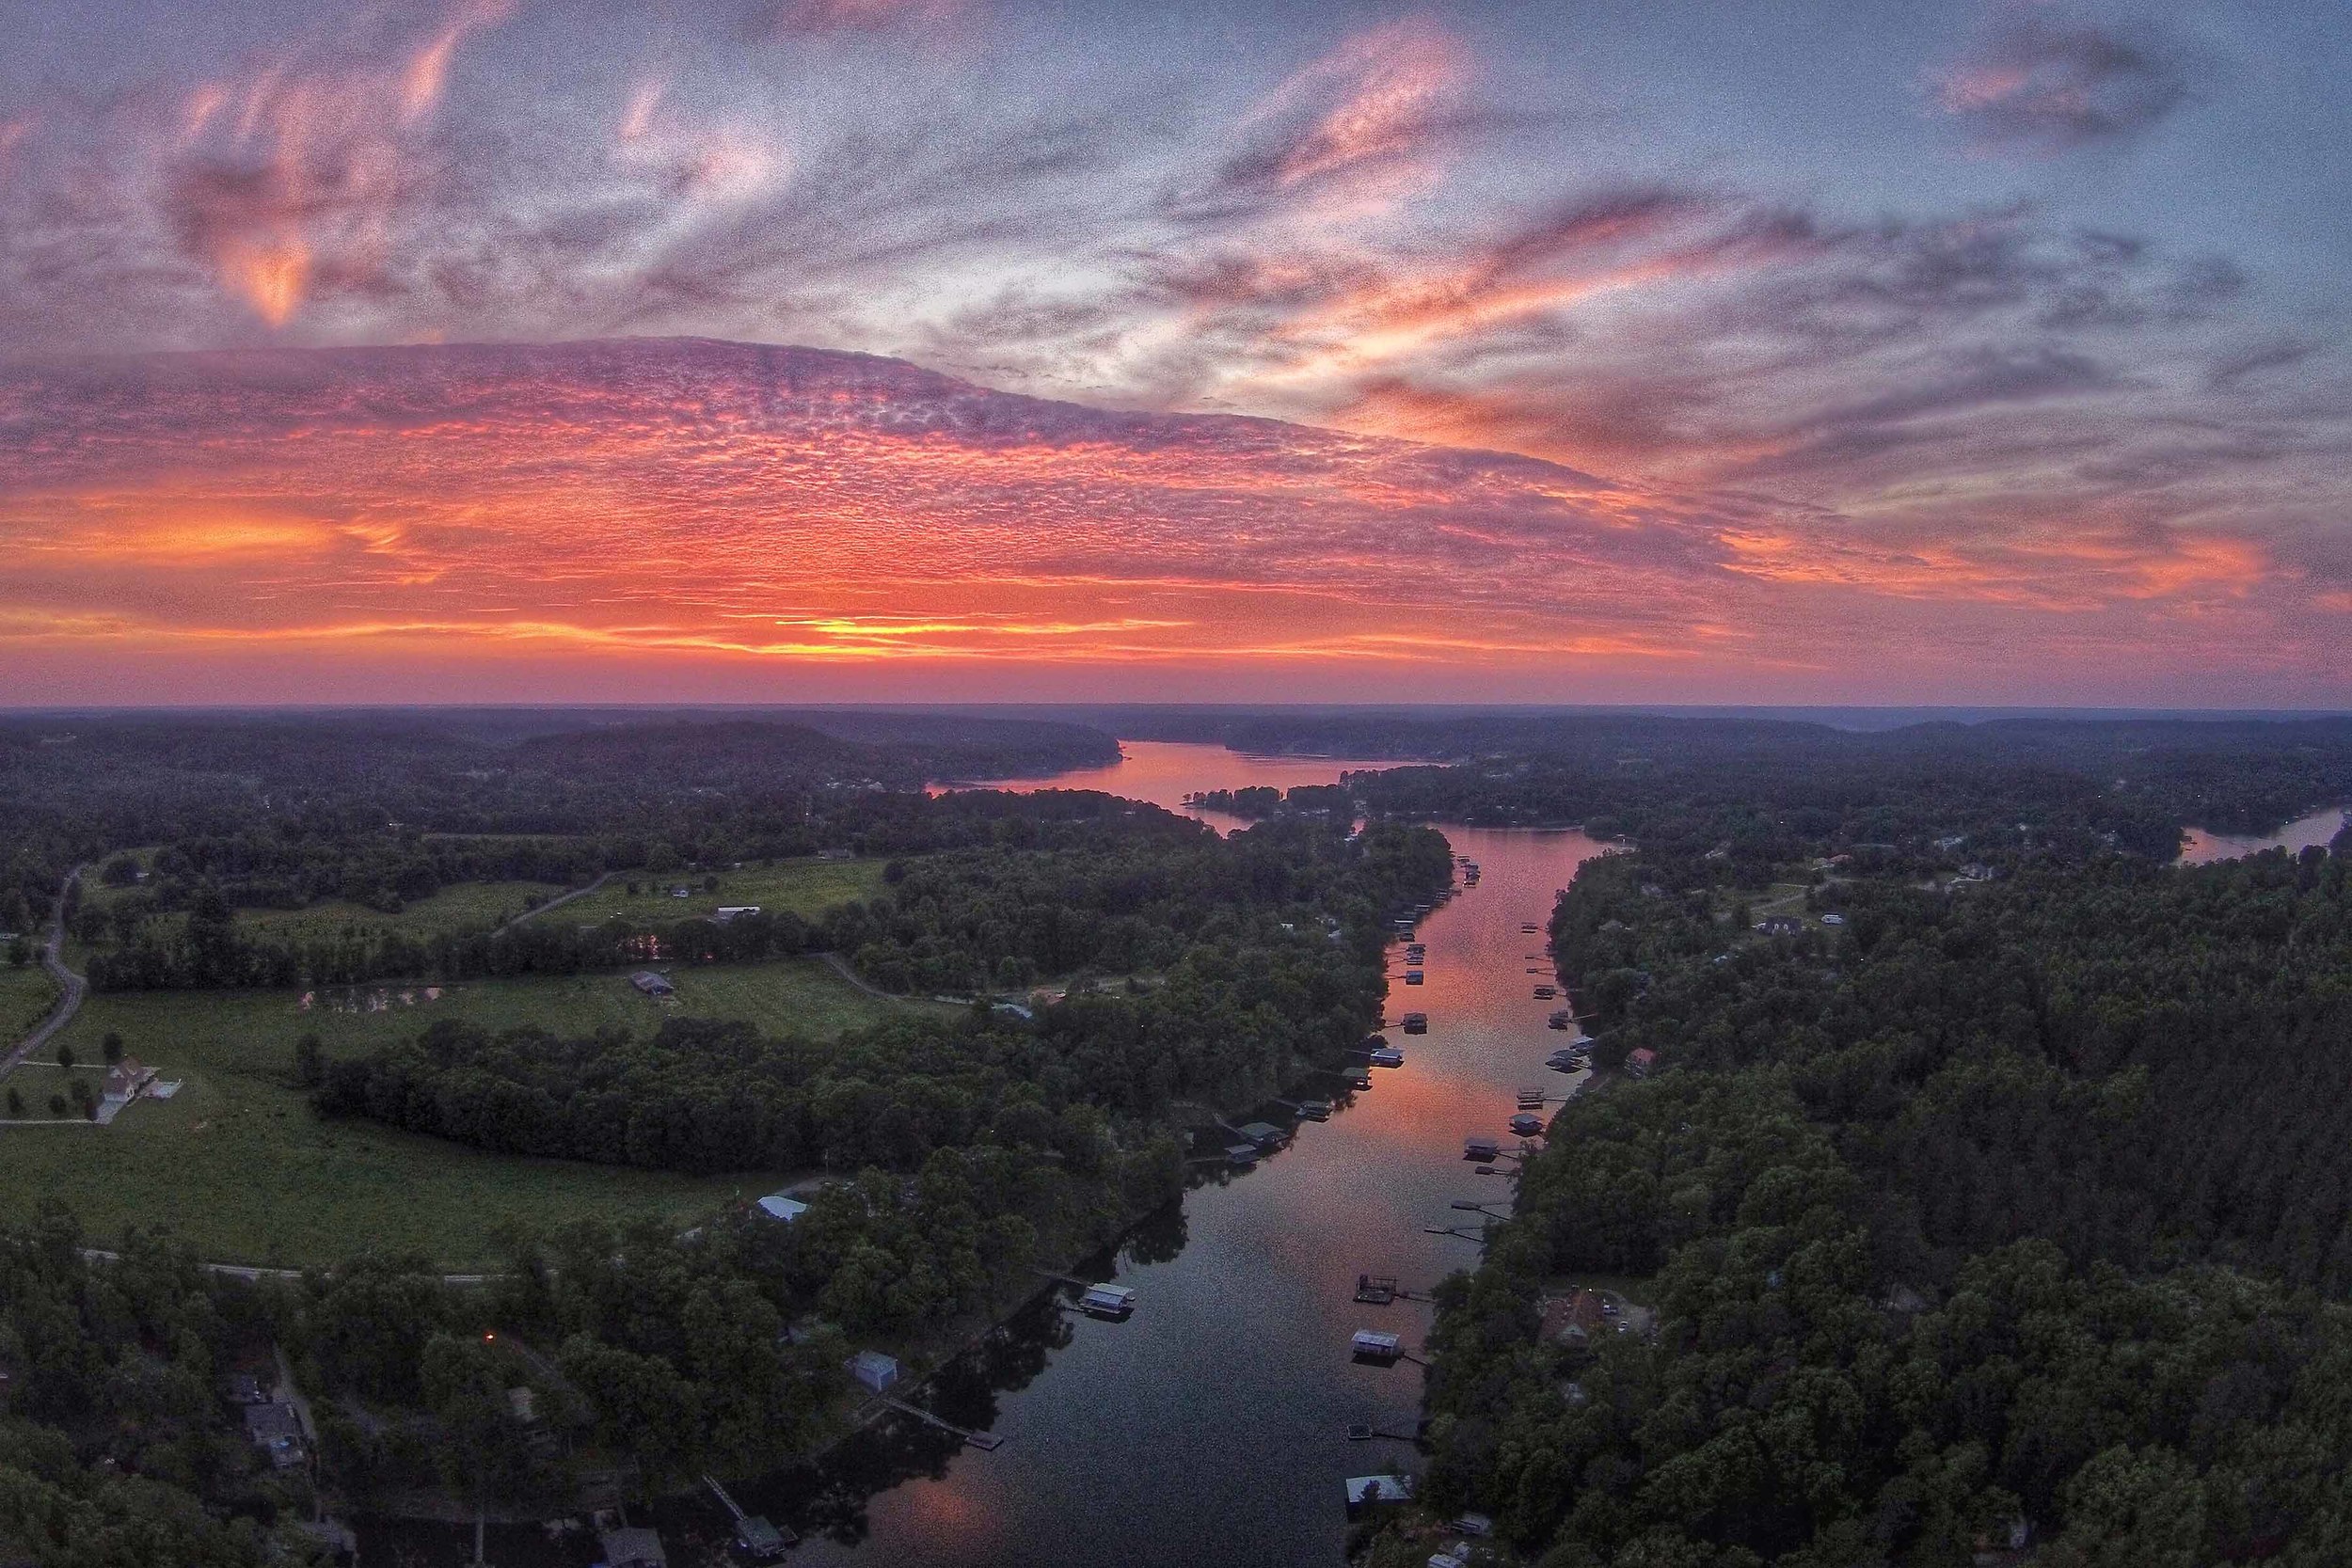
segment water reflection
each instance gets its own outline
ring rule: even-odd
[[[880,1421],[817,1462],[733,1489],[743,1505],[803,1534],[794,1561],[909,1568],[967,1564],[1184,1565],[1234,1560],[1339,1564],[1345,1529],[1343,1481],[1412,1457],[1406,1443],[1350,1433],[1412,1433],[1419,1420],[1420,1371],[1354,1364],[1347,1342],[1359,1327],[1397,1332],[1417,1351],[1428,1329],[1426,1304],[1359,1305],[1353,1295],[1359,1274],[1391,1275],[1413,1292],[1476,1260],[1475,1215],[1450,1207],[1458,1198],[1507,1203],[1511,1164],[1484,1177],[1461,1158],[1465,1133],[1502,1134],[1522,1085],[1560,1093],[1572,1085],[1542,1065],[1563,1037],[1545,1022],[1557,1003],[1533,997],[1542,942],[1520,927],[1548,919],[1554,894],[1599,847],[1580,833],[1447,829],[1455,849],[1481,863],[1483,878],[1421,923],[1425,984],[1407,989],[1394,962],[1390,1012],[1426,1011],[1428,1034],[1389,1037],[1406,1052],[1401,1069],[1370,1068],[1373,1088],[1350,1093],[1342,1078],[1296,1090],[1335,1101],[1329,1121],[1299,1123],[1295,1141],[1245,1169],[1202,1164],[1183,1202],[1152,1216],[1116,1251],[1073,1271],[1078,1278],[1114,1278],[1140,1292],[1135,1317],[1120,1323],[1081,1318],[1069,1304],[1074,1286],[1047,1293],[910,1397],[957,1424],[1005,1438],[992,1453],[962,1449],[953,1435],[903,1417]],[[1212,747],[1129,744],[1136,770],[1037,782],[1101,787],[1174,807],[1193,788],[1329,783],[1353,763],[1253,762]],[[718,1508],[699,1497],[676,1498],[654,1513],[677,1564],[721,1560],[728,1528]],[[523,1531],[493,1542],[500,1564],[580,1563]],[[449,1529],[438,1563],[467,1561],[471,1541]]]
[[[1168,1235],[1133,1237],[1116,1260],[1118,1280],[1140,1292],[1136,1317],[1119,1324],[1062,1316],[1067,1340],[1019,1391],[998,1390],[992,1429],[1008,1439],[995,1452],[953,1454],[945,1473],[925,1471],[866,1499],[865,1538],[811,1542],[803,1560],[916,1568],[955,1563],[1185,1564],[1232,1560],[1339,1563],[1345,1528],[1343,1481],[1411,1454],[1392,1438],[1352,1439],[1350,1428],[1410,1433],[1418,1424],[1419,1371],[1353,1364],[1347,1341],[1359,1327],[1398,1332],[1416,1350],[1426,1333],[1428,1307],[1411,1300],[1375,1307],[1353,1300],[1359,1274],[1390,1275],[1415,1291],[1476,1260],[1475,1239],[1442,1232],[1480,1221],[1450,1206],[1458,1198],[1507,1203],[1510,1168],[1484,1177],[1460,1157],[1466,1132],[1502,1134],[1522,1085],[1559,1094],[1572,1084],[1542,1065],[1563,1037],[1545,1022],[1556,1003],[1534,998],[1528,954],[1542,948],[1520,926],[1548,919],[1554,893],[1598,847],[1580,834],[1448,829],[1456,849],[1482,863],[1483,879],[1422,922],[1424,984],[1407,989],[1392,965],[1391,1018],[1408,1008],[1431,1015],[1426,1036],[1390,1036],[1406,1053],[1402,1069],[1371,1069],[1372,1089],[1349,1095],[1342,1079],[1296,1091],[1337,1101],[1330,1121],[1299,1123],[1294,1142],[1244,1169],[1202,1165]],[[1258,765],[1208,747],[1128,745],[1139,771],[1043,782],[1101,787],[1174,807],[1196,787],[1329,783],[1350,763]]]
[[[1121,763],[1051,776],[992,782],[983,787],[1017,791],[1049,788],[1103,791],[1191,815],[1225,832],[1249,825],[1246,819],[1184,806],[1187,795],[1263,785],[1281,789],[1336,783],[1343,772],[1400,766],[1394,761],[1250,756],[1212,745],[1121,740]]]
[[[2273,848],[2284,848],[2295,854],[2308,847],[2328,846],[2342,828],[2352,824],[2352,808],[2328,806],[2288,824],[2274,834],[2265,836],[2216,834],[2196,827],[2185,829],[2181,863],[2194,864],[2241,858]]]

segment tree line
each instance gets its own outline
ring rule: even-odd
[[[1804,901],[1844,926],[1767,938],[1731,917],[1738,891],[1706,879],[1705,863],[1643,851],[1587,863],[1553,917],[1554,949],[1613,1060],[1644,1046],[1660,1053],[1649,1081],[1613,1081],[1563,1111],[1481,1268],[1443,1288],[1429,1389],[1436,1506],[1489,1508],[1515,1542],[1548,1564],[1960,1562],[2023,1544],[2048,1564],[2335,1562],[2352,1549],[2351,1430],[2340,1394],[2352,1354],[2352,1160],[2344,1045],[2352,1024],[2352,864],[2320,851],[2184,869],[2096,845],[1941,892],[1889,873],[1817,878]],[[1645,1277],[1661,1315],[1656,1338],[1605,1333],[1588,1346],[1542,1339],[1540,1303],[1591,1274]]]

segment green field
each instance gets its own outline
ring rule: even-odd
[[[0,1052],[10,1048],[42,1022],[54,1006],[58,990],[37,962],[19,967],[0,961]]]
[[[532,896],[545,900],[564,891],[554,884],[527,881],[456,884],[405,905],[397,914],[339,900],[323,901],[299,910],[239,910],[236,914],[237,927],[248,936],[262,940],[303,942],[334,938],[354,927],[372,935],[395,931],[422,939],[443,932],[494,927],[529,910]],[[153,917],[158,934],[173,932],[184,922],[184,915],[173,913]],[[103,908],[129,890],[99,889],[87,895],[87,901]]]
[[[99,1063],[105,1032],[119,1032],[131,1054],[185,1085],[172,1100],[134,1104],[107,1130],[11,1129],[0,1132],[0,1214],[22,1218],[46,1195],[64,1198],[100,1237],[134,1223],[164,1223],[184,1235],[206,1259],[293,1266],[331,1260],[369,1247],[421,1252],[455,1270],[490,1260],[502,1225],[656,1214],[691,1224],[737,1194],[769,1190],[761,1177],[703,1179],[492,1155],[359,1122],[321,1122],[291,1078],[294,1042],[314,1030],[331,1054],[355,1053],[404,1037],[439,1017],[467,1017],[492,1030],[530,1022],[567,1035],[612,1022],[648,1032],[670,1013],[751,1020],[768,1029],[832,1036],[901,1007],[863,995],[815,959],[677,970],[678,999],[665,1006],[639,996],[620,974],[485,982],[448,989],[434,1002],[417,986],[359,987],[358,1010],[340,1010],[328,992],[302,1011],[299,992],[148,992],[93,996],[65,1035],[81,1062]],[[55,1074],[33,1069],[10,1081],[38,1086],[44,1101]]]
[[[882,860],[797,860],[717,873],[718,891],[707,891],[705,875],[681,872],[656,874],[641,870],[619,872],[596,892],[565,905],[546,918],[587,926],[621,915],[646,921],[665,921],[709,915],[722,906],[757,906],[770,914],[789,911],[810,919],[836,904],[870,898],[882,890]],[[691,889],[688,898],[674,898],[669,890],[681,885]],[[641,891],[633,897],[627,890],[628,882],[637,881]]]

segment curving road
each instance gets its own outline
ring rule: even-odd
[[[852,987],[869,996],[888,1002],[906,1002],[909,998],[885,991],[872,985],[857,974],[846,958],[838,952],[827,951],[815,955]]]
[[[72,869],[61,885],[54,906],[50,930],[40,956],[42,968],[61,986],[61,996],[47,1019],[0,1060],[0,1077],[5,1077],[66,1027],[76,1014],[87,992],[87,979],[67,968],[62,959],[65,911],[68,896],[86,869],[86,865]]]
[[[527,910],[496,927],[493,934],[501,934],[536,917],[598,890],[617,873],[608,870],[587,885],[563,894],[535,907]]]

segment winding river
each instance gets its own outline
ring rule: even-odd
[[[1348,1340],[1359,1327],[1395,1331],[1418,1350],[1429,1323],[1425,1303],[1359,1306],[1353,1298],[1359,1274],[1391,1275],[1415,1292],[1476,1259],[1478,1213],[1450,1207],[1459,1199],[1508,1208],[1510,1182],[1461,1158],[1466,1133],[1504,1134],[1518,1086],[1573,1087],[1542,1062],[1562,1042],[1534,988],[1551,981],[1540,933],[1558,890],[1600,846],[1581,833],[1448,828],[1448,838],[1483,874],[1422,923],[1425,983],[1406,987],[1393,948],[1389,1018],[1425,1011],[1426,1036],[1391,1035],[1406,1055],[1401,1069],[1370,1069],[1375,1084],[1251,1169],[1214,1174],[1082,1274],[1135,1288],[1138,1309],[1126,1323],[1094,1322],[1066,1305],[1073,1289],[1040,1300],[916,1396],[945,1418],[1004,1439],[987,1452],[904,1418],[876,1425],[818,1465],[734,1489],[741,1503],[803,1533],[793,1562],[909,1568],[953,1565],[1340,1564],[1345,1529],[1344,1480],[1410,1459],[1422,1373],[1410,1361],[1385,1369],[1351,1363]],[[1002,786],[1099,788],[1180,809],[1184,793],[1206,788],[1331,783],[1354,762],[1247,758],[1213,746],[1128,743],[1118,766]],[[655,1513],[675,1564],[722,1560],[728,1522],[703,1499],[680,1499]],[[542,1560],[550,1544],[500,1531],[511,1550],[493,1561]],[[1351,1427],[1404,1436],[1354,1436]]]

